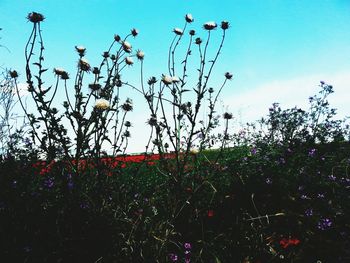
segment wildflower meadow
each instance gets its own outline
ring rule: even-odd
[[[148,55],[133,42],[140,32],[135,28],[110,37],[97,65],[89,64],[87,47],[75,45],[76,72],[70,72],[44,57],[51,51],[45,49],[45,15],[32,11],[23,22],[23,34],[26,38],[23,68],[2,70],[0,84],[0,262],[160,262],[213,263],[316,262],[321,263],[350,262],[350,144],[349,119],[338,119],[328,100],[337,89],[330,83],[318,82],[318,94],[310,95],[308,108],[283,108],[275,102],[259,121],[245,124],[238,130],[232,130],[230,124],[234,117],[229,110],[218,116],[217,110],[222,90],[234,83],[234,74],[228,69],[220,74],[215,70],[220,60],[226,40],[234,30],[229,21],[213,22],[197,21],[190,13],[178,19],[185,26],[172,29],[173,38],[164,57],[167,66],[161,75],[145,76],[144,63]],[[147,142],[143,153],[133,154],[127,150],[133,139],[133,119],[128,117],[137,105],[125,90],[135,91],[147,106],[148,118],[144,120],[148,128],[144,132]],[[22,96],[19,77],[25,77],[28,95]],[[137,70],[137,81],[125,77],[131,69]],[[214,78],[219,79],[215,87],[210,81]]]

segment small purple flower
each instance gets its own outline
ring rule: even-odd
[[[192,246],[191,247],[191,243],[184,243],[184,248],[188,250],[191,250]]]
[[[282,157],[281,157],[278,162],[280,163],[278,164],[285,164],[286,162],[284,158]]]
[[[288,153],[292,153],[292,151],[289,147],[287,150]]]
[[[323,85],[325,84],[325,81],[320,81],[320,84]]]
[[[172,262],[176,262],[178,259],[178,258],[177,254],[171,253],[168,255],[170,259]]]
[[[306,187],[302,185],[298,187],[298,191],[303,191],[305,188]]]
[[[85,202],[84,202],[80,204],[80,208],[83,209],[88,209],[89,207],[89,205]]]
[[[305,211],[305,215],[309,217],[313,215],[313,210],[314,209],[310,208]]]
[[[15,188],[17,187],[17,181],[15,179],[12,183],[12,187]]]
[[[251,154],[254,155],[257,153],[257,149],[256,148],[252,148],[251,150]]]
[[[190,263],[190,258],[186,258],[185,261],[185,263]]]
[[[304,200],[306,199],[310,199],[307,195],[303,194],[305,195],[301,195],[300,198]]]
[[[325,197],[323,193],[319,193],[317,196],[317,198],[324,198]]]
[[[312,150],[311,148],[309,152],[308,153],[309,158],[310,157],[314,157],[316,153],[316,149],[314,148]]]
[[[325,230],[331,227],[332,226],[332,222],[331,220],[327,218],[323,218],[322,220],[321,218],[317,225],[317,228],[321,230]]]
[[[67,184],[68,189],[71,190],[74,188],[74,184],[73,181],[69,180]]]
[[[333,175],[329,175],[328,177],[330,181],[335,181],[336,179],[336,177],[332,174]]]
[[[271,183],[272,185],[272,179],[268,177],[267,179],[266,177],[266,184],[270,185]]]
[[[54,185],[54,180],[51,178],[47,178],[44,182],[44,186],[49,189],[51,189]]]

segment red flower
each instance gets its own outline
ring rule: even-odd
[[[288,238],[284,238],[282,239],[281,239],[279,243],[280,243],[281,246],[285,249],[289,246],[293,246],[293,245],[295,246],[299,244],[300,242],[300,240],[296,238],[292,238],[286,239]]]
[[[214,210],[208,210],[207,215],[209,217],[213,217],[214,215]]]

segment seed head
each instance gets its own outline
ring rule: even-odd
[[[85,55],[86,49],[84,46],[75,46],[75,48],[78,53],[81,57]]]
[[[211,21],[209,22],[208,22],[203,25],[204,29],[209,31],[214,29],[218,26],[217,25],[215,22]]]
[[[139,60],[143,60],[145,55],[143,51],[139,50],[138,50],[136,54],[136,55]]]
[[[174,28],[173,31],[176,35],[182,35],[183,34],[183,30],[179,28]]]
[[[186,22],[191,23],[194,21],[192,14],[186,14],[185,18]]]
[[[232,73],[228,72],[226,72],[225,75],[226,79],[231,80],[233,76]]]
[[[198,38],[195,39],[195,44],[200,45],[202,43],[202,39],[198,37]]]
[[[88,85],[90,86],[89,87],[92,91],[96,91],[100,89],[101,87],[101,85],[97,83],[92,83]]]
[[[172,84],[173,81],[171,76],[166,75],[162,75],[162,81],[165,85],[169,85]]]
[[[82,57],[79,61],[78,67],[79,66],[81,70],[88,72],[91,70],[91,67],[87,60],[83,58]]]
[[[221,27],[223,30],[227,30],[229,27],[230,26],[228,21],[222,21],[221,23]]]
[[[39,23],[43,21],[45,18],[42,14],[34,12],[32,12],[28,14],[27,19],[31,22],[35,24],[35,23]]]
[[[227,120],[229,120],[233,118],[233,117],[232,113],[225,112],[223,115],[223,118]]]
[[[132,49],[132,45],[128,42],[127,41],[123,41],[122,44],[122,46],[125,52],[130,53]]]
[[[134,62],[133,61],[132,57],[126,57],[125,59],[125,63],[128,65],[133,65]]]
[[[131,122],[129,121],[125,121],[124,125],[127,127],[131,127]]]
[[[147,83],[149,84],[147,85],[152,85],[156,83],[157,81],[156,77],[153,76],[151,77],[150,78]]]
[[[138,34],[138,30],[134,28],[131,30],[131,33],[135,38]]]
[[[105,110],[109,108],[109,102],[107,100],[103,99],[98,99],[97,101],[96,99],[95,108],[101,110]]]
[[[117,43],[118,42],[121,40],[121,37],[117,34],[114,35],[114,39]]]
[[[11,78],[17,78],[18,76],[18,74],[16,70],[13,70],[9,72]]]
[[[127,99],[123,105],[122,104],[122,109],[127,112],[132,111],[133,109],[133,104],[131,99],[127,98]]]
[[[192,37],[193,36],[195,35],[195,30],[190,30],[189,33]]]
[[[62,76],[62,74],[66,71],[64,69],[60,68],[54,68],[54,70],[53,70],[56,75],[58,76]]]

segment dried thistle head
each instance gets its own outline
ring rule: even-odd
[[[226,79],[231,80],[233,76],[233,74],[229,72],[226,72],[225,75]]]
[[[114,35],[114,39],[117,43],[118,42],[121,40],[121,37],[117,34]]]
[[[149,84],[147,85],[152,85],[156,83],[157,81],[156,77],[152,76],[153,77],[150,77],[147,83]]]
[[[143,51],[139,50],[138,49],[136,55],[139,60],[143,60],[145,55]]]
[[[133,61],[132,57],[126,57],[125,59],[125,63],[130,66],[133,65],[134,62]]]
[[[94,91],[100,90],[101,86],[100,84],[96,83],[92,83],[88,85],[91,90]]]
[[[84,46],[75,46],[76,51],[78,52],[79,56],[83,57],[85,55],[86,49]]]
[[[91,67],[87,60],[83,58],[82,58],[79,60],[78,67],[83,71],[89,72],[91,69]]]
[[[198,38],[195,39],[195,44],[200,45],[202,43],[202,39],[198,37]]]
[[[42,22],[45,18],[42,14],[36,12],[32,12],[28,14],[27,19],[31,22],[35,24],[38,23]]]
[[[135,37],[138,35],[138,30],[134,28],[131,30],[131,33],[134,38]]]
[[[128,112],[133,110],[133,103],[131,99],[127,98],[127,99],[123,105],[121,106],[124,111]]]
[[[192,37],[193,36],[195,35],[195,30],[190,30],[189,33]]]
[[[100,74],[100,71],[98,67],[94,67],[92,71],[92,73],[96,75]]]
[[[103,99],[100,99],[96,100],[95,104],[95,108],[99,110],[105,110],[109,108],[109,102],[107,100]]]
[[[13,70],[9,72],[11,78],[17,78],[18,76],[18,72],[15,70]]]
[[[183,35],[183,30],[179,28],[174,28],[173,31],[175,34],[180,36]]]
[[[215,22],[211,21],[209,22],[207,22],[203,25],[204,29],[209,31],[214,29],[218,26],[217,25]]]
[[[165,85],[169,85],[173,83],[172,77],[167,75],[164,75],[163,73],[162,77],[162,81]]]
[[[228,21],[222,21],[221,23],[221,27],[223,30],[227,30],[229,27],[230,26]]]
[[[132,126],[130,121],[125,121],[124,125],[129,128],[130,127]]]
[[[128,42],[127,41],[123,41],[122,44],[123,50],[128,53],[130,53],[132,49],[132,45]]]
[[[226,112],[223,114],[223,118],[227,120],[229,120],[233,118],[233,114],[231,113]]]
[[[192,14],[186,14],[185,18],[186,22],[191,23],[194,21]]]

